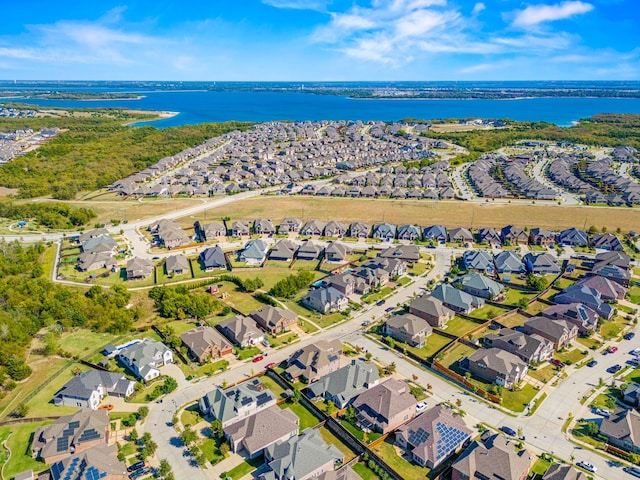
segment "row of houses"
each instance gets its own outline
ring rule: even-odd
[[[44,128],[36,132],[29,128],[25,129],[18,129],[11,131],[0,132],[0,164],[9,162],[15,158],[22,155],[55,137],[59,134],[59,129],[55,128]]]

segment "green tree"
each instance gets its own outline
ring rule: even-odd
[[[192,429],[190,425],[186,425],[183,430],[180,434],[180,439],[183,443],[184,445],[188,446],[196,442],[197,438],[197,433]]]
[[[594,436],[598,434],[599,430],[598,424],[596,422],[590,421],[586,423],[586,429],[587,433],[591,436]]]
[[[163,393],[167,394],[172,392],[176,390],[178,388],[178,384],[176,379],[170,376],[165,379],[162,388]]]
[[[145,406],[140,406],[137,411],[137,415],[139,419],[144,419],[148,416],[149,412],[149,408]]]
[[[26,403],[22,402],[17,405],[17,406],[14,411],[14,416],[18,417],[19,418],[25,418],[29,411],[29,407]]]
[[[136,442],[137,441],[139,437],[138,433],[136,429],[132,429],[129,435],[129,439],[134,442]]]
[[[158,470],[158,474],[162,477],[166,478],[167,475],[172,472],[172,468],[170,463],[166,459],[162,459],[160,462]]]

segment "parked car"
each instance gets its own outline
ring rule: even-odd
[[[590,361],[586,364],[589,367],[594,367],[598,363],[595,359]]]
[[[592,473],[596,473],[597,469],[593,464],[583,461],[577,462],[577,466],[582,468]]]
[[[609,373],[615,374],[616,373],[622,369],[622,366],[618,364],[617,364],[608,368],[607,371]]]
[[[559,360],[555,358],[550,358],[549,361],[552,364],[561,368],[564,368],[566,365],[562,362]]]
[[[636,357],[627,361],[626,363],[636,367],[640,365],[640,358]]]
[[[636,356],[640,356],[640,348],[635,348],[629,352],[630,354]]]
[[[271,345],[269,341],[267,339],[263,339],[261,343],[266,347],[270,347]]]
[[[630,340],[634,338],[635,337],[635,333],[633,332],[627,332],[629,333],[625,334],[623,338],[626,340]]]
[[[595,408],[594,411],[595,414],[600,415],[606,418],[608,418],[610,417],[610,413],[608,410],[601,408]]]
[[[631,467],[627,467],[623,468],[624,471],[636,477],[640,478],[640,468],[632,466]]]
[[[419,413],[423,411],[427,408],[428,405],[427,402],[420,402],[416,404],[416,412]]]
[[[254,363],[256,363],[261,361],[265,358],[261,355],[257,355],[259,356],[254,357],[252,361]]]
[[[618,348],[617,346],[610,346],[608,350],[608,353],[614,354],[613,353],[617,352]]]
[[[139,461],[127,467],[127,471],[130,472],[140,469],[145,466],[145,462],[143,461]]]
[[[274,367],[275,365],[276,364],[272,362],[268,364],[265,367],[265,369],[269,369]]]
[[[385,312],[389,313],[390,312],[394,310],[394,307],[389,307],[385,309]]]
[[[382,299],[383,300],[379,300],[376,304],[378,306],[384,305],[386,302],[386,300]]]
[[[361,325],[364,326],[366,326],[370,324],[370,321],[368,320],[364,320],[366,321],[363,321]]]
[[[503,432],[507,435],[512,436],[517,436],[517,432],[511,428],[507,426],[501,426],[500,429]]]

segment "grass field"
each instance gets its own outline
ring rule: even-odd
[[[566,352],[556,352],[554,356],[563,362],[568,365],[577,363],[584,359],[587,355],[583,354],[584,349],[582,348],[575,348]]]
[[[62,350],[76,356],[83,357],[97,351],[108,344],[113,342],[116,336],[108,333],[100,333],[94,332],[84,329],[72,329],[62,333],[60,339],[60,346]]]
[[[361,462],[357,462],[352,468],[363,480],[380,480],[380,477],[377,475],[365,465]]]
[[[450,228],[462,225],[476,224],[488,227],[501,227],[513,223],[514,219],[526,219],[526,222],[516,225],[559,230],[572,227],[585,221],[600,228],[606,226],[611,232],[620,227],[624,230],[640,230],[640,217],[637,209],[626,208],[571,206],[507,204],[480,203],[451,201],[428,202],[407,200],[327,198],[298,196],[293,197],[282,196],[270,198],[266,201],[260,197],[238,201],[233,204],[234,218],[255,218],[264,217],[271,218],[277,224],[284,217],[299,216],[302,208],[304,212],[304,220],[316,218],[323,220],[335,220],[349,223],[357,220],[370,223],[384,221],[399,223],[440,224]],[[230,206],[223,206],[206,210],[208,218],[221,217],[228,214]],[[205,221],[203,212],[188,218],[192,222],[197,220]]]
[[[4,468],[4,478],[12,478],[16,474],[29,469],[39,472],[45,470],[46,466],[44,463],[34,460],[30,453],[31,437],[37,428],[51,422],[37,422],[0,427],[0,438],[7,438],[7,445],[11,452],[10,456]]]

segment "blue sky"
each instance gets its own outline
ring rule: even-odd
[[[0,79],[103,80],[319,81],[382,80],[558,80],[567,79],[640,80],[640,2],[636,0],[479,0],[283,0],[129,1],[27,0],[26,2],[2,1],[0,35]]]

